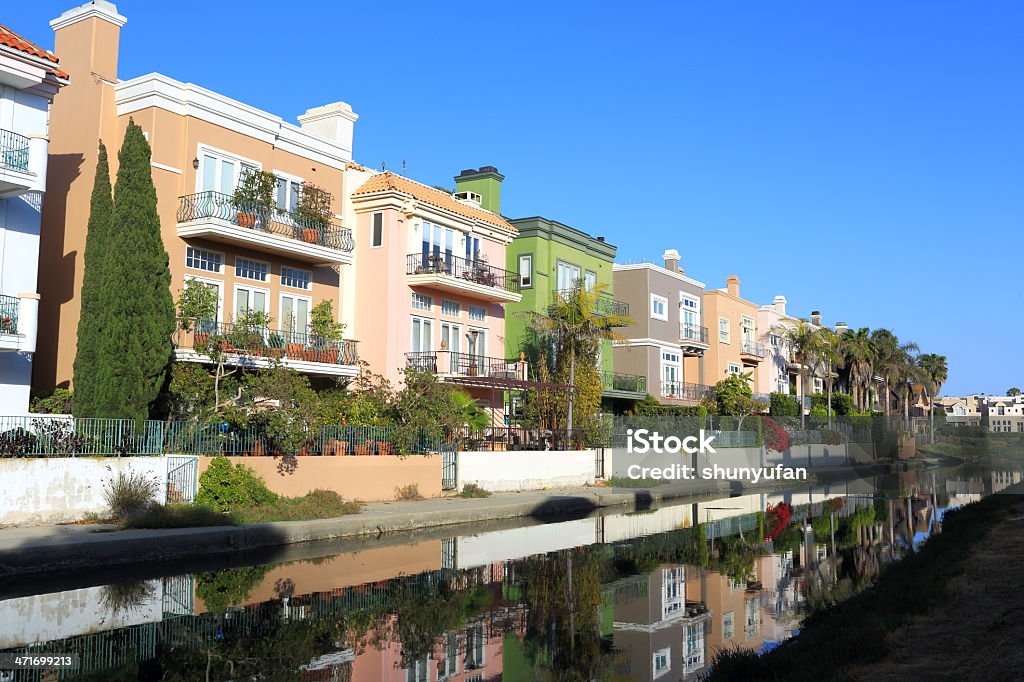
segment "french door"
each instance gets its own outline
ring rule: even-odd
[[[292,343],[305,343],[310,319],[310,298],[286,294],[281,294],[281,307],[280,324],[282,331],[287,332]]]

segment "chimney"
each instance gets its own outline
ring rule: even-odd
[[[821,326],[821,320],[822,316],[820,311],[815,310],[811,312],[810,318],[811,324],[817,326]]]
[[[740,279],[735,275],[731,275],[726,279],[727,291],[729,294],[738,298],[740,297]]]
[[[604,243],[606,240],[607,239],[603,236],[599,236],[595,239],[599,242]]]
[[[107,0],[94,0],[68,10],[49,23],[55,34],[54,53],[61,57],[60,65],[71,75],[71,84],[84,83],[96,77],[112,84],[117,82],[117,69],[119,46],[119,30],[127,23],[127,18],[119,14],[115,5]]]
[[[302,129],[333,141],[347,151],[350,161],[352,153],[354,124],[358,117],[352,110],[351,106],[344,102],[336,102],[307,110],[298,120]]]
[[[664,268],[672,272],[679,272],[680,253],[675,249],[668,249],[663,254]]]
[[[487,210],[500,215],[500,197],[501,185],[504,177],[495,166],[483,166],[476,170],[467,168],[454,178],[457,192],[474,192],[482,196],[481,207]]]
[[[849,329],[847,324],[844,322],[837,322],[835,326],[835,330],[836,334],[844,334]]]
[[[773,300],[773,306],[776,312],[782,315],[786,314],[787,299],[782,295],[776,295]]]

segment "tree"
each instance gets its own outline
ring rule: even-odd
[[[77,350],[73,368],[74,394],[71,410],[76,417],[91,417],[104,416],[97,413],[96,397],[98,354],[103,338],[101,320],[100,295],[107,277],[105,269],[106,256],[111,247],[110,227],[113,210],[107,151],[101,140],[91,199],[84,259],[83,282],[81,292],[81,311],[77,333]]]
[[[1007,396],[1016,396],[1021,394],[1021,389],[1016,387],[1013,387],[1007,390]]]
[[[792,353],[794,361],[798,364],[801,378],[801,406],[806,403],[807,389],[812,371],[819,365],[822,354],[822,339],[819,328],[803,320],[798,320],[795,325],[781,325],[772,330],[779,336],[785,347]],[[804,424],[804,411],[801,407],[801,424]]]
[[[850,389],[859,412],[868,412],[871,407],[870,393],[875,374],[874,366],[875,358],[875,349],[871,341],[871,333],[868,328],[864,327],[855,330],[849,329],[841,335],[839,346],[842,362],[848,371]]]
[[[748,416],[766,411],[768,406],[763,402],[753,399],[750,383],[754,380],[751,372],[740,374],[734,374],[716,383],[714,392],[718,414],[732,416],[737,418],[737,431],[741,430],[744,419]]]
[[[885,406],[887,415],[891,414],[891,394],[894,386],[903,386],[903,393],[906,397],[913,387],[905,385],[917,378],[917,365],[913,354],[920,350],[915,343],[900,343],[898,338],[890,331],[886,329],[876,329],[871,334],[871,342],[873,346],[876,363],[876,370],[883,378],[885,390]]]
[[[833,409],[832,405],[834,368],[842,363],[842,357],[840,349],[840,337],[829,329],[822,326],[818,331],[818,349],[819,359],[825,370],[827,391],[827,414],[829,421],[829,428],[832,428],[832,419]]]

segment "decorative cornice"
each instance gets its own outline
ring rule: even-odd
[[[108,22],[120,28],[127,23],[127,18],[117,12],[116,5],[106,0],[93,0],[83,5],[68,10],[50,22],[51,29],[56,31],[81,21],[91,18],[97,18]]]

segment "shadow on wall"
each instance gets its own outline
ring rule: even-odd
[[[57,370],[56,363],[60,330],[60,313],[62,305],[71,301],[75,293],[78,251],[65,252],[65,237],[70,225],[84,232],[89,215],[67,215],[67,199],[71,184],[80,176],[84,160],[83,154],[51,154],[48,158],[46,194],[43,202],[38,265],[39,276],[37,288],[40,298],[37,347],[33,364],[32,386],[34,391],[49,394],[56,386]],[[68,388],[71,382],[63,381],[61,387]]]

